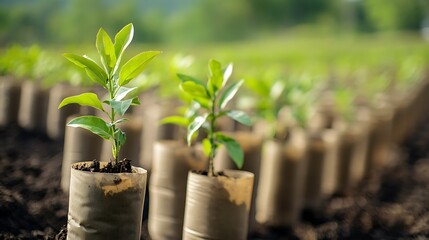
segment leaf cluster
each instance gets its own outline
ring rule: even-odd
[[[278,116],[280,111],[285,107],[289,108],[295,120],[300,126],[305,127],[307,123],[310,108],[314,101],[314,88],[316,87],[316,83],[312,77],[303,75],[289,76],[288,78],[279,76],[270,76],[270,78],[265,78],[263,75],[258,78],[248,78],[245,86],[257,95],[256,103],[254,106],[257,113],[260,117],[266,120],[271,124],[272,136],[276,135]]]
[[[83,69],[91,80],[104,88],[108,94],[107,99],[101,101],[95,93],[88,92],[78,95],[65,98],[58,107],[60,108],[69,104],[77,104],[92,107],[106,114],[108,121],[96,116],[84,116],[78,117],[70,121],[67,125],[73,127],[78,127],[86,129],[103,138],[112,142],[112,149],[113,157],[116,163],[121,146],[125,143],[126,137],[124,132],[115,125],[127,120],[124,115],[131,105],[136,105],[140,104],[138,97],[127,98],[126,97],[138,87],[133,87],[129,88],[125,86],[142,72],[150,61],[161,52],[155,51],[149,51],[140,53],[133,57],[123,64],[122,59],[125,50],[132,41],[134,33],[134,29],[132,24],[128,24],[115,35],[114,42],[112,40],[102,27],[100,28],[96,40],[96,46],[101,62],[101,66],[87,56],[82,56],[68,53],[64,54],[65,58],[79,67]],[[121,116],[119,119],[116,118],[117,114]],[[103,105],[107,105],[107,110]]]
[[[287,104],[291,110],[295,120],[299,126],[305,128],[307,125],[311,109],[313,104],[315,103],[317,83],[315,78],[311,76],[305,75],[295,76],[295,81],[291,82],[287,98]]]
[[[334,93],[334,98],[335,106],[338,111],[340,115],[346,122],[350,122],[354,120],[354,102],[353,104],[354,99],[354,95],[351,89],[345,88],[337,88]]]
[[[162,123],[173,123],[187,127],[187,141],[189,146],[193,139],[200,129],[204,129],[207,133],[208,137],[202,141],[204,151],[209,158],[209,161],[213,161],[217,149],[220,145],[224,145],[230,157],[240,169],[243,165],[243,153],[240,144],[230,137],[226,136],[215,129],[217,119],[224,116],[229,117],[242,124],[251,126],[251,118],[243,111],[227,109],[227,105],[236,95],[238,91],[243,84],[244,80],[239,81],[231,84],[227,84],[233,70],[233,65],[229,64],[226,68],[222,68],[221,64],[215,60],[209,60],[209,74],[207,83],[190,76],[182,74],[176,75],[181,79],[180,90],[191,98],[192,101],[187,110],[184,116],[174,116],[163,119]],[[214,170],[209,168],[209,172]]]
[[[38,45],[33,45],[29,47],[24,47],[20,45],[13,45],[3,51],[0,57],[0,75],[12,74],[17,77],[31,78],[35,77],[35,67],[41,58],[42,50]]]

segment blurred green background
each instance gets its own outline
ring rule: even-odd
[[[375,107],[380,99],[387,99],[394,105],[415,94],[427,79],[429,62],[429,0],[237,0],[229,1],[207,0],[158,0],[150,1],[128,0],[0,0],[0,75],[14,77],[19,80],[33,80],[46,89],[61,82],[77,85],[93,85],[82,69],[77,69],[63,58],[62,53],[84,54],[99,62],[95,45],[98,28],[103,27],[111,36],[128,23],[134,23],[134,39],[125,59],[139,52],[150,50],[163,51],[133,83],[139,87],[139,93],[148,90],[161,100],[177,97],[179,80],[175,74],[182,73],[193,76],[204,81],[207,75],[207,62],[211,59],[216,59],[225,65],[232,62],[234,66],[233,79],[245,79],[244,88],[235,104],[241,109],[253,109],[260,118],[275,121],[284,105],[291,107],[294,117],[304,126],[314,108],[325,102],[334,103],[345,119],[351,119],[352,108],[363,105]]]
[[[134,23],[136,30],[135,40],[142,42],[177,44],[203,42],[236,41],[251,38],[264,37],[278,34],[280,32],[291,31],[295,33],[340,35],[355,33],[394,32],[413,32],[418,35],[429,16],[429,1],[425,0],[268,0],[236,0],[232,1],[200,0],[162,0],[150,1],[128,0],[40,0],[36,1],[24,0],[0,0],[0,41],[2,45],[13,43],[29,44],[33,43],[62,45],[73,44],[92,43],[99,27],[103,27],[109,32],[115,32],[130,21]]]
[[[242,78],[254,78],[265,81],[276,79],[300,78],[303,74],[326,81],[340,80],[349,85],[360,85],[367,81],[374,93],[396,78],[410,79],[422,75],[429,62],[429,36],[429,0],[248,0],[220,1],[212,0],[162,0],[150,1],[128,0],[117,1],[111,0],[0,0],[0,72],[26,78],[43,78],[48,86],[60,81],[82,82],[84,78],[65,68],[71,66],[60,54],[67,52],[86,54],[94,59],[96,55],[94,43],[97,31],[101,26],[111,35],[130,22],[134,23],[135,33],[130,53],[147,50],[160,50],[164,53],[151,65],[143,80],[147,86],[162,85],[168,96],[176,84],[161,84],[173,80],[177,71],[204,78],[208,60],[214,58],[224,63],[233,62],[235,66],[234,76]],[[374,87],[374,79],[381,83]]]

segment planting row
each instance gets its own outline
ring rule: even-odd
[[[45,89],[33,81],[19,81],[7,76],[0,80],[0,128],[16,123],[27,131],[37,131],[57,140],[65,139],[61,186],[70,197],[68,225],[68,239],[80,238],[103,239],[114,236],[119,239],[136,239],[140,237],[142,215],[147,181],[149,192],[148,205],[149,231],[153,239],[178,239],[181,235],[185,239],[245,239],[248,233],[256,232],[258,225],[269,227],[286,227],[298,221],[303,209],[316,210],[334,193],[349,194],[363,178],[381,171],[393,156],[392,148],[405,140],[424,117],[429,83],[420,69],[406,68],[407,74],[380,74],[385,78],[376,83],[365,82],[364,86],[372,85],[370,94],[355,88],[361,86],[338,80],[322,81],[314,76],[302,74],[285,78],[281,75],[262,76],[239,81],[230,80],[233,70],[232,63],[224,68],[215,59],[209,62],[208,82],[178,73],[180,94],[172,95],[172,84],[164,88],[165,83],[141,94],[136,87],[128,87],[130,82],[139,76],[146,66],[159,52],[143,52],[122,63],[122,55],[132,40],[134,29],[130,23],[117,33],[113,41],[102,28],[98,33],[96,45],[102,65],[86,57],[65,53],[66,58],[85,71],[98,87],[74,87],[64,84]],[[160,91],[170,91],[170,99],[159,99]],[[126,114],[129,107],[140,103],[139,99],[144,100],[141,106]],[[243,84],[247,87],[240,97],[235,96]],[[252,121],[247,114],[255,116]]]
[[[239,142],[244,152],[244,162],[243,169],[255,173],[254,188],[250,213],[249,232],[254,231],[257,224],[279,227],[290,225],[299,220],[301,210],[305,207],[316,208],[334,192],[350,193],[363,177],[373,172],[380,171],[390,158],[393,144],[402,142],[423,117],[428,88],[426,80],[412,88],[404,102],[394,103],[382,99],[371,109],[360,109],[354,122],[348,124],[335,113],[335,104],[323,104],[315,115],[309,121],[307,130],[295,125],[287,106],[281,110],[277,121],[288,130],[277,127],[278,131],[274,138],[268,138],[269,124],[265,121],[256,121],[252,128],[238,127],[227,120],[219,123],[219,128]],[[175,238],[182,233],[188,171],[192,169],[204,169],[207,165],[206,159],[199,148],[188,148],[184,142],[186,129],[172,124],[159,124],[160,119],[174,114],[178,106],[176,101],[164,102],[154,100],[153,93],[147,92],[141,98],[149,100],[138,110],[133,112],[129,117],[130,121],[123,123],[123,128],[127,135],[128,142],[123,147],[122,155],[132,159],[134,164],[142,166],[150,172],[150,184],[149,225],[151,234],[155,239],[169,236]],[[56,86],[48,91],[38,89],[34,83],[29,81],[21,82],[4,79],[1,82],[2,98],[2,128],[16,122],[24,129],[43,132],[54,139],[61,139],[65,133],[62,188],[68,193],[71,164],[84,160],[101,159],[109,159],[111,148],[110,144],[82,129],[76,128],[65,128],[66,118],[80,112],[92,112],[86,108],[81,108],[70,105],[58,112],[57,107],[63,98],[78,93],[81,89],[63,85]],[[218,153],[215,169],[227,169],[236,168],[223,147]]]

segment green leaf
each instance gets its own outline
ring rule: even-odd
[[[133,87],[131,88],[123,87],[124,86],[120,87],[115,97],[115,100],[119,101],[126,97],[129,93],[137,89],[137,87]]]
[[[229,111],[227,111],[226,114],[228,116],[242,124],[246,125],[247,126],[251,126],[252,124],[250,117],[245,113],[241,111],[233,110]]]
[[[76,54],[69,54],[67,53],[63,56],[73,63],[79,67],[84,68],[88,76],[94,81],[101,85],[101,86],[106,87],[106,84],[108,77],[104,70],[95,63],[94,61],[87,57],[75,55]]]
[[[185,112],[185,117],[188,118],[193,118],[197,115],[199,110],[200,110],[201,106],[201,104],[195,101],[192,101],[188,107]]]
[[[203,150],[206,156],[209,157],[211,152],[211,144],[209,139],[207,138],[206,138],[202,140],[202,144]]]
[[[246,87],[255,93],[262,97],[267,98],[270,96],[270,91],[271,85],[269,86],[268,82],[264,81],[260,79],[252,78],[247,78],[245,82]]]
[[[123,65],[120,71],[119,76],[119,86],[121,86],[125,85],[130,82],[130,81],[141,73],[145,68],[148,63],[156,56],[162,52],[156,51],[148,51],[139,54],[130,59],[128,62]]]
[[[116,62],[116,58],[115,49],[112,41],[108,34],[107,34],[103,28],[100,28],[96,39],[96,47],[101,58],[103,64],[109,72],[115,67]]]
[[[244,155],[241,147],[240,144],[233,139],[229,137],[225,136],[221,134],[216,134],[216,139],[217,141],[225,146],[229,156],[230,156],[233,161],[237,167],[237,168],[241,169],[243,167],[244,161]]]
[[[188,145],[192,144],[191,143],[192,138],[193,134],[199,130],[206,120],[208,115],[206,114],[207,115],[197,117],[188,125],[187,140]]]
[[[195,97],[193,100],[198,103],[201,107],[208,110],[209,109],[210,109],[212,104],[211,101],[206,98],[199,97]]]
[[[122,116],[123,116],[128,109],[131,105],[133,101],[133,99],[130,99],[126,100],[119,101],[113,100],[106,100],[105,102],[109,104],[115,111],[116,112]]]
[[[353,119],[352,117],[353,115],[353,96],[350,90],[346,89],[337,89],[334,94],[334,101],[337,109],[342,116],[345,120],[349,121]]]
[[[307,112],[305,108],[294,108],[293,110],[292,108],[292,113],[296,120],[299,124],[301,127],[305,128],[307,122],[308,116]]]
[[[115,138],[118,143],[119,147],[119,148],[125,144],[126,140],[126,136],[125,132],[121,131],[123,130],[117,129],[115,133]]]
[[[213,82],[211,78],[209,78],[206,85],[207,87],[208,95],[213,96],[215,96],[218,90],[216,86],[213,85]]]
[[[286,85],[284,82],[285,81],[277,80],[272,86],[270,90],[270,94],[269,95],[271,99],[276,100],[280,97],[285,89]]]
[[[115,44],[114,42],[115,53],[119,61],[124,51],[129,45],[131,42],[133,38],[134,32],[134,28],[132,22],[121,29],[115,36]]]
[[[160,124],[175,124],[181,126],[187,127],[189,123],[189,119],[182,116],[169,116],[171,117],[167,117],[160,120]]]
[[[82,94],[68,97],[63,100],[60,104],[58,108],[59,109],[69,104],[78,104],[82,106],[89,106],[100,110],[104,112],[104,110],[101,102],[96,94],[92,93],[84,93]]]
[[[226,106],[233,97],[235,96],[239,89],[242,85],[244,81],[245,80],[241,80],[231,85],[226,89],[222,92],[220,99],[218,103],[219,108],[222,109],[226,107]]]
[[[131,105],[135,105],[133,106],[137,105],[140,105],[141,103],[137,95],[136,97],[135,97],[131,99],[132,101]]]
[[[190,81],[203,86],[205,85],[202,83],[203,82],[193,77],[187,75],[181,74],[177,74],[178,78],[183,82],[185,82]]]
[[[204,99],[209,99],[209,97],[205,88],[205,87],[199,84],[197,84],[191,81],[185,81],[187,82],[182,82],[180,85],[180,89],[184,92],[188,94],[194,98],[196,98],[200,97]]]
[[[208,82],[207,83],[207,89],[208,87],[210,93],[213,95],[222,87],[223,83],[223,75],[221,67],[221,65],[218,61],[211,59],[209,62],[209,73],[210,73]]]
[[[229,64],[223,72],[223,80],[222,87],[224,87],[232,74],[233,70],[233,64]]]
[[[123,122],[125,122],[129,120],[126,118],[121,118],[117,120],[112,123],[113,124],[108,123],[108,126],[119,124]]]
[[[67,126],[74,127],[78,127],[86,129],[101,137],[105,139],[109,139],[113,137],[110,133],[110,130],[107,123],[102,119],[98,117],[94,116],[82,116],[74,119],[70,121],[67,125]]]

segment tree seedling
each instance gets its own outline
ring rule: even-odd
[[[232,138],[228,137],[216,130],[216,122],[220,117],[227,116],[237,121],[242,124],[250,126],[252,121],[244,112],[236,110],[228,110],[226,107],[236,94],[244,82],[243,79],[228,86],[226,85],[232,73],[233,67],[231,63],[223,70],[221,64],[215,60],[209,60],[209,73],[208,80],[206,84],[199,80],[183,74],[177,74],[181,80],[180,89],[189,96],[192,100],[185,116],[173,116],[163,120],[164,123],[174,123],[187,126],[187,142],[190,146],[194,135],[198,134],[200,129],[204,129],[207,133],[207,137],[202,140],[203,149],[209,160],[208,176],[216,176],[217,174],[214,170],[214,160],[217,150],[220,145],[224,145],[229,155],[238,168],[242,168],[244,162],[243,157],[243,152],[239,143]]]
[[[292,114],[298,126],[305,129],[308,123],[311,107],[315,101],[315,89],[317,88],[315,79],[313,77],[305,75],[301,75],[296,77],[295,81],[291,81],[289,84],[289,89],[287,99],[287,104],[290,106]]]
[[[125,50],[131,42],[134,34],[134,29],[132,24],[128,24],[117,33],[113,41],[102,27],[96,36],[96,47],[101,60],[101,66],[87,56],[81,56],[68,53],[64,54],[65,58],[79,67],[83,68],[90,79],[105,89],[107,93],[107,99],[101,101],[95,93],[88,92],[66,98],[60,103],[59,108],[71,104],[77,104],[92,107],[106,114],[108,122],[97,116],[80,116],[70,121],[66,126],[75,127],[79,127],[88,130],[104,139],[111,141],[113,158],[112,164],[114,166],[118,165],[118,158],[120,149],[124,144],[126,139],[126,135],[117,125],[127,120],[124,115],[131,105],[136,105],[140,104],[139,97],[127,98],[128,94],[137,88],[135,87],[129,88],[125,86],[142,72],[150,61],[161,52],[157,51],[150,51],[142,52],[131,58],[126,63],[122,64],[122,58]],[[107,109],[102,105],[108,105]]]
[[[258,96],[256,98],[252,97],[251,101],[248,100],[246,101],[252,103],[252,106],[255,110],[257,116],[264,120],[268,122],[270,128],[269,131],[270,131],[269,136],[277,138],[279,134],[277,131],[277,117],[280,110],[285,106],[287,99],[286,100],[287,93],[289,89],[286,83],[286,80],[282,78],[279,78],[278,74],[268,74],[273,71],[266,71],[268,72],[258,77],[252,77],[246,78],[246,86],[253,94]]]
[[[288,114],[291,114],[294,120],[300,127],[305,128],[307,124],[310,106],[313,102],[314,97],[311,91],[314,90],[315,84],[312,78],[307,76],[299,75],[287,77],[283,77],[277,74],[274,76],[269,76],[269,78],[262,76],[259,78],[249,78],[246,82],[246,87],[258,96],[255,102],[254,107],[259,116],[270,124],[270,135],[275,139],[283,141],[287,139],[288,137],[289,126],[282,121],[284,110],[287,110]]]
[[[344,120],[348,123],[351,123],[354,119],[355,112],[354,105],[353,100],[354,102],[354,96],[351,90],[346,88],[339,88],[335,90],[334,95],[334,100],[336,108],[338,111],[343,120]]]

